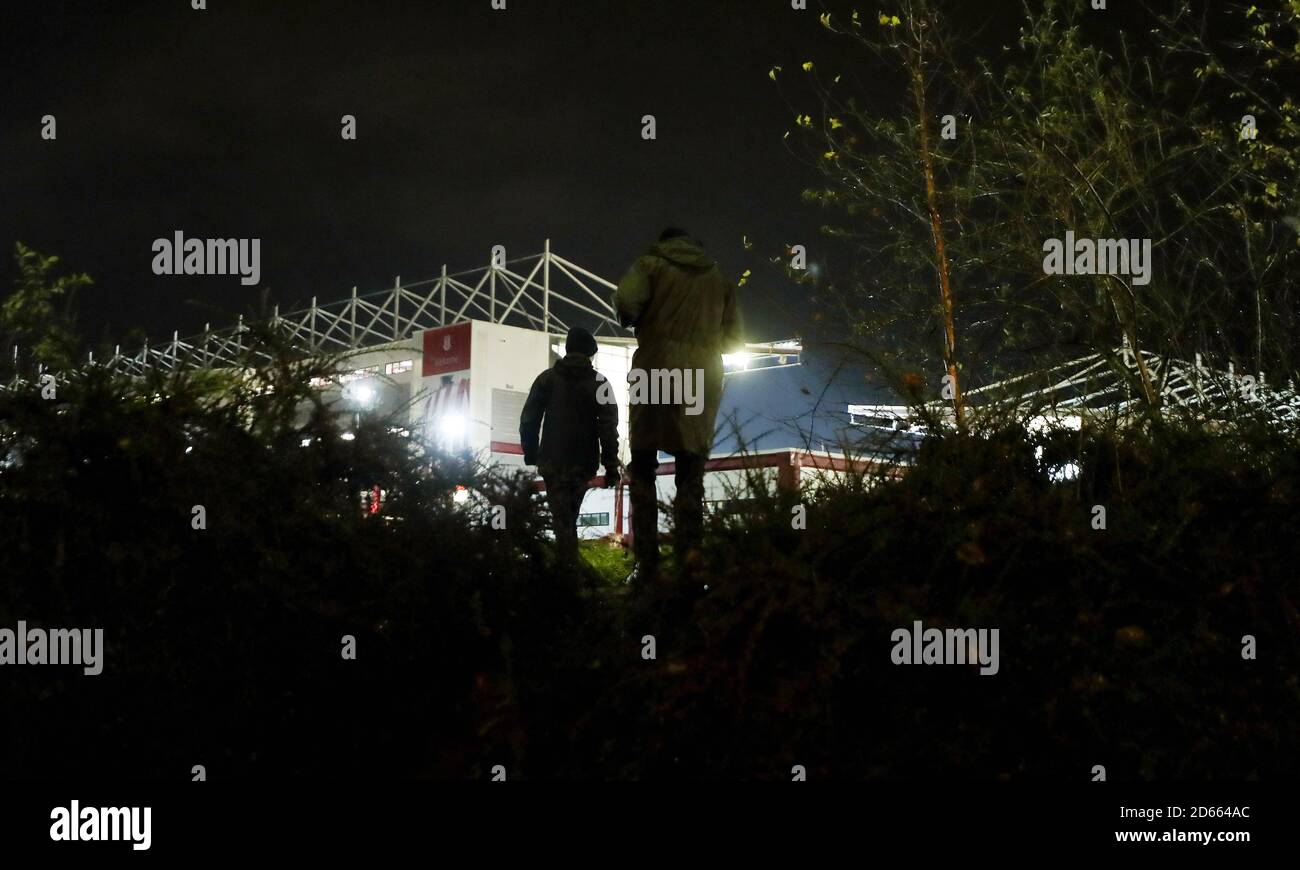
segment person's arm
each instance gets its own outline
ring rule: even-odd
[[[620,325],[635,327],[649,304],[653,295],[651,279],[656,269],[656,257],[644,256],[638,259],[620,281],[614,294],[614,307],[617,313]]]
[[[722,352],[735,352],[743,349],[744,342],[743,324],[735,286],[729,283],[727,289],[722,317]]]
[[[597,374],[597,428],[600,446],[601,462],[605,469],[607,478],[606,485],[610,485],[608,478],[617,475],[619,465],[618,454],[618,435],[617,431],[618,415],[617,405],[613,400],[613,394],[605,377]]]
[[[521,414],[519,428],[521,443],[524,453],[524,462],[529,465],[536,465],[541,428],[546,408],[550,400],[551,385],[550,370],[543,372],[535,379]]]

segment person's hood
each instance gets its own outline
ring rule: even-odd
[[[706,254],[698,241],[687,237],[678,237],[658,243],[651,248],[650,253],[685,268],[700,270],[706,270],[714,266],[715,261]]]
[[[554,364],[558,373],[567,377],[578,377],[593,371],[592,358],[582,353],[569,353]]]

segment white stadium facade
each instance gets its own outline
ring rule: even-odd
[[[373,414],[415,437],[451,450],[468,450],[482,462],[504,470],[524,464],[518,426],[523,403],[536,376],[563,355],[563,343],[571,324],[592,328],[599,346],[594,366],[611,381],[618,402],[621,460],[627,462],[628,374],[636,344],[630,332],[618,326],[611,303],[614,284],[551,251],[549,241],[541,254],[510,260],[496,248],[488,266],[406,284],[398,278],[390,290],[318,304],[284,315],[276,309],[268,324],[305,354],[340,355],[347,361],[338,375],[314,383],[342,415]],[[723,358],[727,373],[715,447],[706,468],[706,500],[714,510],[735,507],[753,470],[772,485],[799,486],[860,466],[839,447],[851,422],[847,398],[808,408],[810,395],[825,399],[826,385],[805,369],[803,349],[796,340],[749,344],[744,352]],[[247,364],[250,327],[241,320],[233,327],[150,346],[130,355],[119,347],[109,365],[139,374],[149,367],[236,367]],[[624,536],[630,530],[628,493],[623,485],[613,489],[591,488],[582,507],[580,522],[582,537]],[[659,471],[659,499],[670,502],[674,490],[672,458],[664,454]]]

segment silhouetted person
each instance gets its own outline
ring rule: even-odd
[[[525,463],[536,466],[545,481],[560,561],[576,564],[578,558],[577,521],[589,482],[601,463],[606,468],[605,486],[614,486],[618,475],[617,408],[607,381],[591,364],[598,345],[590,331],[575,327],[566,338],[566,356],[535,379],[519,420]]]
[[[638,259],[619,283],[614,299],[621,325],[634,327],[638,343],[630,375],[630,462],[633,544],[637,567],[629,580],[653,579],[659,567],[658,515],[655,485],[659,451],[670,453],[675,458],[674,543],[680,567],[689,568],[698,560],[703,523],[704,466],[713,445],[715,420],[721,400],[723,367],[721,353],[744,343],[735,288],[695,239],[682,229],[668,228],[661,234],[659,243]],[[634,381],[638,376],[664,384],[664,373],[675,373],[681,383],[689,377],[702,385],[703,398],[693,408],[688,396],[636,398]]]

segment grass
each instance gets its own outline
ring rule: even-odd
[[[593,541],[580,541],[580,552],[587,563],[598,572],[608,585],[621,585],[633,567],[633,560],[623,546],[608,540],[595,540]]]

